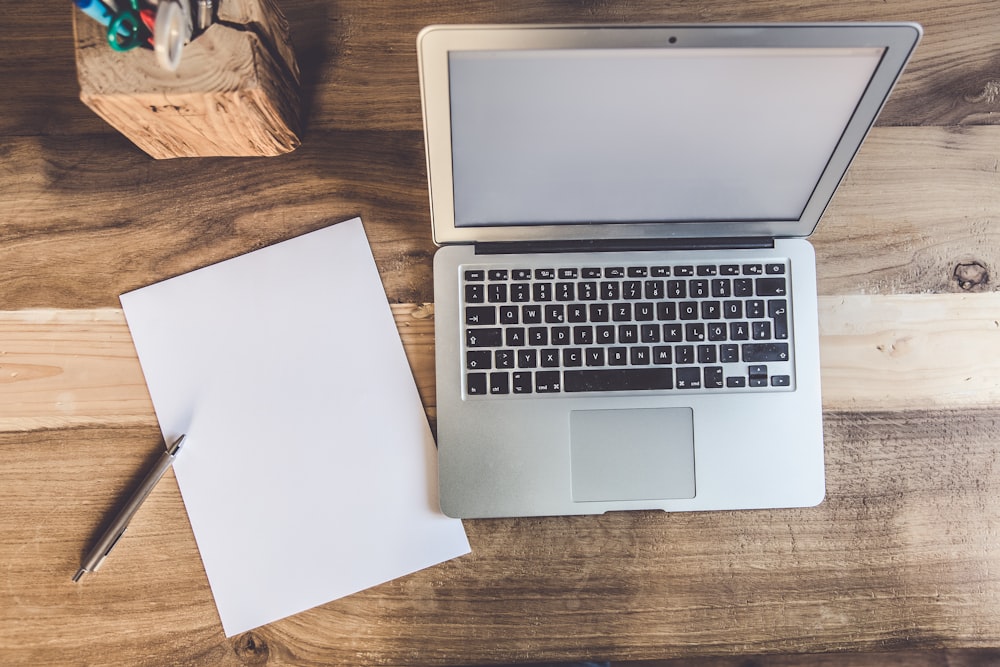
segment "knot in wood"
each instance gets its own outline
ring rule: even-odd
[[[253,632],[246,632],[236,638],[233,642],[233,650],[243,665],[258,666],[264,665],[268,662],[269,656],[269,648],[265,640],[261,637]]]
[[[981,263],[977,261],[958,263],[954,270],[953,275],[959,286],[962,290],[969,291],[979,288],[983,288],[989,281],[989,273],[987,268]]]

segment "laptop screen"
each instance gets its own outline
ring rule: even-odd
[[[448,56],[455,227],[706,221],[794,221],[799,219],[884,55],[884,47],[823,48],[654,48],[451,51]]]

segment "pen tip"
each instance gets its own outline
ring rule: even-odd
[[[86,572],[86,569],[82,568],[77,571],[72,580],[74,582],[78,582]]]

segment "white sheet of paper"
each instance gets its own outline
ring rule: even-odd
[[[434,441],[360,220],[354,219],[120,296],[164,437],[170,440],[186,432],[187,439],[173,466],[227,637],[470,552],[462,522],[444,516],[438,507]]]

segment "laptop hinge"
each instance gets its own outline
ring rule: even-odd
[[[742,237],[738,238],[720,237],[721,238],[675,239],[600,239],[559,241],[553,240],[531,241],[493,242],[475,243],[476,255],[544,253],[594,252],[672,251],[732,249],[762,249],[774,247],[774,239],[769,237]]]

